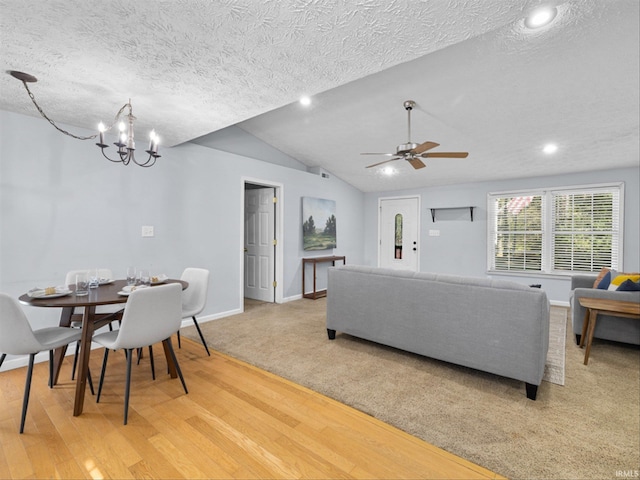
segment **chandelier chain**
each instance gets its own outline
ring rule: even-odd
[[[78,136],[71,133],[59,127],[53,120],[49,118],[38,104],[35,99],[35,97],[28,87],[27,83],[23,80],[22,82],[30,97],[33,103],[43,118],[47,120],[52,126],[62,133],[73,138],[80,140],[88,140],[95,139],[99,134],[95,134],[90,136]],[[118,111],[113,122],[106,130],[110,130],[118,121],[122,113],[127,106],[130,106],[130,103],[127,103]]]

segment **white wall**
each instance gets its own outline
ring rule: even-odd
[[[639,223],[640,211],[640,171],[637,167],[628,169],[606,170],[568,175],[475,183],[412,190],[365,194],[365,227],[364,260],[367,265],[377,266],[377,219],[378,199],[382,197],[415,194],[421,195],[421,242],[420,267],[422,271],[486,277],[487,225],[486,196],[490,192],[543,187],[595,184],[609,182],[625,182],[625,203],[624,248],[623,255],[625,271],[638,271],[640,262]],[[570,292],[570,277],[544,276],[503,276],[499,277],[525,284],[541,283],[552,301],[568,303]],[[461,210],[438,212],[434,224],[429,208],[434,207],[449,207],[454,206],[475,206],[474,221],[470,223],[468,210]],[[440,236],[428,236],[429,230],[440,230]]]
[[[124,278],[127,265],[134,265],[177,278],[187,266],[203,267],[212,271],[208,302],[202,317],[214,317],[242,310],[241,275],[243,213],[240,208],[245,176],[283,184],[284,202],[284,300],[301,295],[301,260],[302,256],[345,255],[354,263],[362,263],[363,227],[363,194],[334,176],[330,178],[189,143],[159,151],[162,156],[154,167],[146,169],[134,165],[124,166],[106,161],[92,141],[79,141],[62,135],[41,119],[0,111],[0,290],[16,297],[33,287],[63,283],[67,270],[89,267],[111,268],[117,278]],[[337,249],[310,253],[302,250],[301,196],[316,196],[337,201]],[[57,324],[59,313],[45,308],[24,307],[34,327]],[[142,225],[154,225],[155,238],[141,238]],[[68,126],[73,133],[90,134]]]

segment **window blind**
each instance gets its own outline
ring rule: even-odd
[[[598,271],[603,267],[618,266],[620,219],[620,189],[600,188],[586,190],[563,192],[552,192],[552,245],[553,271],[582,271],[591,272]]]

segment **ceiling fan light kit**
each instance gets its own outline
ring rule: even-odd
[[[395,154],[389,153],[361,153],[361,155],[381,155],[395,157],[390,159],[367,166],[366,168],[372,168],[390,162],[402,159],[406,160],[414,169],[420,169],[426,166],[420,158],[466,158],[469,152],[426,152],[439,146],[439,144],[431,141],[427,141],[420,144],[417,144],[411,141],[411,111],[416,105],[415,101],[411,100],[406,100],[403,104],[408,116],[408,139],[407,143],[398,145]]]
[[[149,149],[145,151],[149,156],[145,161],[139,161],[135,158],[134,123],[136,118],[132,113],[132,109],[131,100],[120,108],[116,115],[113,123],[107,127],[100,123],[99,128],[99,133],[86,137],[74,135],[59,127],[53,120],[48,117],[37,103],[33,94],[26,83],[36,83],[38,79],[34,76],[20,71],[10,70],[9,74],[22,82],[38,112],[55,128],[62,133],[73,138],[80,140],[89,140],[99,137],[99,141],[96,144],[101,150],[104,157],[111,162],[120,163],[127,165],[132,161],[137,165],[144,167],[152,167],[160,156],[158,150],[159,138],[152,129],[150,137]],[[108,157],[104,150],[109,147],[104,142],[104,132],[108,131],[119,122],[119,132],[118,141],[113,144],[118,147],[117,153],[118,157],[115,159]],[[123,116],[127,118],[127,124],[123,121],[119,121],[124,112],[128,107],[128,113]]]

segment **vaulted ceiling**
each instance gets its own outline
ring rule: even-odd
[[[573,0],[552,2],[559,12],[552,23],[539,29],[527,29],[522,20],[539,5],[540,1],[472,0],[423,1],[419,0],[192,0],[158,1],[0,0],[0,61],[4,70],[24,71],[39,79],[29,86],[45,112],[56,122],[94,130],[99,120],[109,124],[120,107],[131,98],[139,142],[152,127],[162,136],[163,161],[175,161],[169,147],[236,125],[306,165],[323,168],[364,191],[391,190],[484,180],[564,173],[639,165],[639,126],[639,9],[637,0]],[[405,160],[390,162],[395,174],[384,175],[384,167],[364,168],[390,157],[362,156],[362,152],[393,152],[410,138],[413,143],[431,141],[441,144],[432,151],[468,151],[468,159],[425,159],[426,167],[415,171]],[[5,73],[0,76],[0,109],[39,116],[20,82]],[[408,132],[404,100],[416,101]],[[552,156],[541,151],[546,143],[555,143],[559,149]],[[312,104],[305,108],[296,101],[302,94],[311,96]]]

